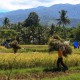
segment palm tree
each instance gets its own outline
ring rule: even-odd
[[[50,29],[50,33],[51,37],[55,32],[55,28],[56,29],[54,24],[52,24]]]
[[[70,19],[69,21],[68,16],[66,16],[67,11],[63,10],[61,10],[60,12],[59,10],[60,16],[60,18],[56,20],[59,22],[57,23],[60,27],[62,25],[64,33],[64,38],[66,38],[66,36],[65,32],[66,34],[65,30],[65,26],[68,24],[70,24]]]
[[[5,28],[9,28],[10,24],[10,21],[6,16],[3,22],[3,24]]]

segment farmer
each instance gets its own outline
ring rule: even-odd
[[[63,45],[59,47],[58,54],[57,67],[58,69],[62,68],[60,67],[63,66],[63,69],[68,69],[68,68],[63,62],[63,52],[65,49],[65,45],[64,47]]]
[[[57,70],[61,71],[61,69],[64,71],[68,69],[68,68],[63,62],[63,56],[66,57],[73,52],[72,51],[72,50],[70,46],[69,47],[69,43],[66,42],[65,44],[65,41],[58,36],[55,35],[51,37],[49,41],[49,53],[53,51],[58,51],[58,55],[57,64]],[[63,68],[61,68],[62,65]]]

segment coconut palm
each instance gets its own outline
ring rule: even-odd
[[[70,24],[70,19],[69,21],[68,16],[66,16],[67,11],[63,10],[61,10],[60,12],[59,10],[60,16],[60,18],[56,20],[59,22],[57,23],[60,27],[62,25],[64,33],[64,38],[66,38],[65,30],[65,26],[68,24]]]
[[[6,16],[3,22],[3,24],[5,28],[9,28],[10,24],[10,21]]]

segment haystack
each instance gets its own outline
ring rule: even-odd
[[[57,51],[61,48],[60,47],[64,46],[65,48],[65,50],[63,52],[63,56],[65,56],[66,58],[67,55],[72,53],[72,50],[70,46],[68,44],[68,47],[65,43],[64,45],[64,40],[62,39],[57,35],[53,36],[49,39],[49,53],[53,51]]]

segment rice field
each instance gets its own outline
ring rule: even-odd
[[[4,47],[0,46],[0,71],[3,70],[2,73],[5,69],[6,71],[8,70],[12,70],[16,69],[14,70],[29,69],[44,68],[55,68],[56,66],[56,62],[58,57],[57,52],[52,52],[50,55],[48,52],[48,46],[46,45],[21,45],[21,49],[15,54],[14,54],[12,49],[8,49]],[[80,66],[80,49],[74,49],[72,46],[73,52],[73,53],[67,57],[65,58],[64,56],[64,62],[69,68],[72,67],[76,67]],[[38,72],[37,74],[34,74],[33,73],[37,73],[35,72],[37,71],[35,70],[32,71],[34,72],[32,73],[26,74],[29,76],[27,77],[31,77],[30,75],[32,74],[32,76],[33,78],[33,75],[35,75],[34,76],[38,74]],[[39,73],[40,74],[37,76],[41,76],[43,74],[45,75],[43,76],[50,74],[48,73],[49,74],[45,73],[47,74],[44,73]],[[43,78],[46,80],[50,80],[50,78],[48,79]],[[23,74],[21,73],[17,75]],[[52,74],[54,75],[52,72],[50,75]],[[34,80],[32,79],[34,78],[29,79],[32,80]],[[52,80],[54,80],[53,77]],[[35,80],[36,80],[38,79],[34,79]],[[56,78],[55,80],[57,80]]]
[[[15,54],[6,52],[4,53],[1,52],[0,55],[0,69],[5,69],[16,68],[14,69],[22,68],[26,68],[41,67],[56,67],[56,61],[58,57],[57,54],[57,52],[54,52],[50,54],[47,52],[40,52],[34,51],[36,52],[30,52],[28,51],[27,53],[27,51],[23,53],[19,53],[19,52]],[[75,53],[75,51],[71,54],[73,55],[69,55],[66,59],[65,57],[64,60],[65,64],[69,66],[70,67],[80,66],[80,54],[78,53],[79,54]],[[33,49],[33,48],[39,50],[40,50],[40,47],[43,47],[38,45],[39,46],[35,48],[35,47],[31,48]],[[28,49],[29,49],[32,47],[28,46],[27,45]],[[5,49],[4,47],[4,51],[7,50],[9,49]],[[24,48],[26,48],[25,46]]]

